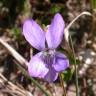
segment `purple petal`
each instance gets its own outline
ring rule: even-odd
[[[58,75],[57,71],[53,70],[55,69],[51,67],[49,70],[49,71],[45,77],[44,78],[46,81],[51,82],[55,81],[58,77]]]
[[[58,12],[54,17],[54,18],[51,23],[51,24],[48,29],[46,34],[46,38],[48,46],[48,47],[52,49],[57,48],[61,41],[63,37],[64,26],[64,22],[62,17]]]
[[[69,61],[65,55],[59,52],[56,52],[55,55],[55,63],[52,65],[56,71],[61,72],[59,71],[63,71],[69,67]]]
[[[42,58],[43,60],[46,63],[46,67],[49,69],[48,73],[45,76],[44,78],[46,81],[51,82],[55,81],[57,79],[58,76],[58,72],[54,69],[54,67],[51,65],[54,64],[54,61],[55,61],[54,54],[52,52],[49,52],[49,54],[43,55],[43,58]],[[51,53],[52,53],[52,54]],[[50,55],[49,55],[50,54]]]
[[[39,50],[43,50],[45,47],[45,32],[43,32],[43,31],[39,25],[33,20],[27,20],[24,22],[23,29],[23,33],[27,41],[35,48]]]
[[[44,65],[46,65],[42,60],[41,55],[42,57],[42,52],[39,53],[32,57],[29,63],[28,68],[29,74],[33,77],[45,78],[43,77],[48,73],[49,69]]]

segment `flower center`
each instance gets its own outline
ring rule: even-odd
[[[43,56],[43,60],[45,63],[46,65],[47,63],[47,67],[48,67],[53,64],[55,55],[53,54],[55,54],[55,50],[52,50],[48,49],[44,51]]]
[[[53,56],[55,52],[55,50],[49,49],[45,49],[45,51],[43,53],[44,56]]]

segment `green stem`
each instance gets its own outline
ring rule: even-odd
[[[95,9],[96,9],[96,0],[91,0],[91,4],[92,10]]]
[[[66,96],[66,90],[64,86],[63,78],[62,77],[60,72],[59,76],[60,78],[60,82],[64,92],[63,95],[64,96]]]
[[[79,96],[79,92],[78,87],[79,89],[78,78],[78,70],[76,66],[76,61],[75,56],[76,58],[75,53],[72,40],[71,35],[69,35],[69,37],[71,45],[72,49],[71,47],[73,55],[74,59],[74,61],[75,65],[74,63],[75,71],[75,75],[76,79],[75,77],[76,83],[76,96]]]
[[[75,65],[74,63],[75,70],[76,80],[76,96],[79,96],[78,85],[78,70],[76,66],[75,52],[74,49],[71,37],[69,34],[69,31],[68,31],[70,27],[71,27],[73,23],[83,15],[87,15],[91,16],[93,15],[89,12],[85,11],[86,12],[83,12],[77,16],[74,20],[70,21],[72,22],[70,23],[69,24],[65,29],[64,31],[66,31],[63,33],[67,33],[65,35],[65,39],[68,43],[69,45],[69,40],[70,38],[71,43],[72,51],[74,57],[74,61]],[[95,3],[96,1],[96,0],[94,1]],[[68,38],[69,36],[69,39]]]
[[[50,96],[41,86],[38,82],[28,75],[28,71],[27,73],[26,70],[18,64],[15,64],[19,67],[17,68],[21,68],[20,69],[26,77],[30,79],[34,84],[35,85],[46,95],[44,96]]]

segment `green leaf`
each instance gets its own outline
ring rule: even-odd
[[[91,0],[91,3],[92,9],[96,9],[96,0]]]
[[[50,9],[51,13],[53,13],[54,14],[60,11],[61,8],[59,6],[55,5],[53,7],[52,5],[51,11]]]
[[[67,82],[72,79],[72,78],[74,71],[72,68],[69,68],[69,69],[65,71],[62,73],[62,77],[65,82]]]
[[[20,40],[21,38],[21,28],[15,27],[11,29],[11,34],[16,40]]]

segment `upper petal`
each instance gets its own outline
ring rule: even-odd
[[[41,55],[42,57],[42,52],[39,53],[32,57],[29,63],[28,68],[29,74],[34,77],[44,78],[44,76],[48,73],[49,69],[44,65],[46,65],[42,60]]]
[[[59,71],[63,71],[69,67],[69,61],[67,57],[63,54],[59,52],[56,52],[55,55],[55,63],[52,65],[56,71],[61,72]]]
[[[35,48],[39,50],[43,50],[45,47],[45,32],[43,32],[43,31],[39,25],[33,20],[26,20],[23,25],[23,33],[27,41]]]
[[[51,23],[51,24],[48,29],[46,34],[46,38],[47,42],[49,48],[53,48],[51,49],[57,48],[61,41],[63,37],[64,27],[65,26],[64,23],[62,16],[58,13],[54,16],[54,18]]]

